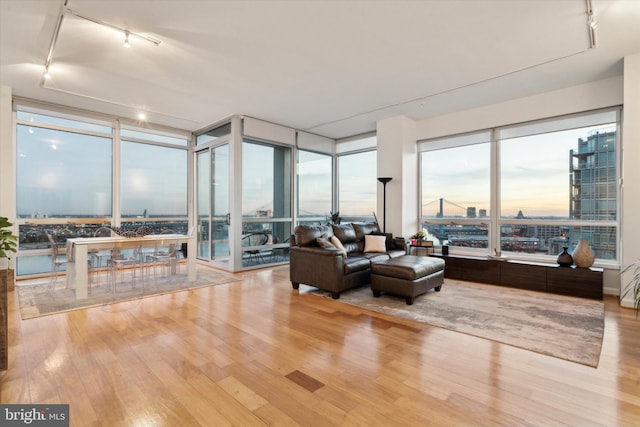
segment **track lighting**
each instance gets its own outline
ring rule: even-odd
[[[598,23],[595,17],[593,6],[593,0],[586,0],[587,16],[587,25],[589,37],[590,48],[596,48],[596,28]]]
[[[63,12],[96,24],[119,31],[125,35],[124,47],[130,47],[129,38],[132,37],[149,42],[157,46],[159,46],[161,42],[158,40],[152,37],[137,33],[135,33],[129,30],[107,22],[94,18],[86,16],[76,12],[72,9],[66,8]]]
[[[39,85],[44,86],[44,82],[50,78],[49,71],[49,67],[53,61],[54,51],[63,21],[66,15],[72,15],[76,17],[99,25],[105,27],[113,29],[125,35],[123,46],[126,48],[130,48],[130,37],[132,36],[138,39],[146,41],[156,46],[159,46],[161,42],[155,38],[141,34],[132,32],[127,29],[114,25],[104,21],[82,15],[64,6],[60,10],[52,38],[50,44],[47,56],[44,65],[44,71]],[[66,1],[63,3],[66,5]]]

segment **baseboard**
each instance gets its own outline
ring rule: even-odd
[[[608,295],[619,296],[620,292],[618,287],[609,287],[605,286],[604,288],[603,286],[603,294]]]
[[[624,298],[620,303],[620,306],[628,308],[634,308],[633,302],[631,298],[630,297],[626,297],[628,298]]]

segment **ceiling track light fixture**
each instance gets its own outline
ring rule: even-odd
[[[67,1],[61,7],[52,38],[50,44],[46,60],[45,60],[43,72],[40,84],[43,87],[46,80],[50,78],[50,66],[52,61],[54,49],[58,38],[65,12],[65,8]]]
[[[50,79],[50,67],[53,59],[53,55],[64,17],[67,13],[77,17],[94,23],[106,27],[113,29],[120,32],[124,35],[124,47],[129,48],[130,46],[130,37],[134,37],[141,40],[154,44],[155,46],[159,46],[161,41],[152,37],[133,32],[127,29],[96,19],[82,15],[66,7],[68,0],[65,0],[64,4],[61,6],[60,10],[54,31],[50,44],[46,60],[44,64],[42,77],[40,82],[40,86],[44,86],[45,80]]]
[[[598,25],[598,23],[595,17],[593,9],[593,0],[585,0],[587,9],[587,26],[589,34],[589,38],[590,48],[592,49],[596,47],[596,38],[595,31]]]
[[[158,46],[160,45],[161,41],[149,36],[143,35],[115,25],[77,13],[71,9],[67,8],[65,13],[68,13],[79,18],[92,22],[105,27],[111,28],[124,34],[125,38],[125,47],[130,47],[127,45],[131,36],[148,42]]]

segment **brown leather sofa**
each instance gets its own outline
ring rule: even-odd
[[[377,223],[351,223],[336,225],[298,225],[290,239],[290,279],[294,289],[299,289],[300,283],[319,288],[330,292],[333,299],[338,299],[341,291],[370,283],[371,263],[401,256],[406,254],[406,244],[403,238],[394,238],[389,234],[380,233]],[[371,252],[365,253],[365,238],[366,234],[382,235],[386,236],[385,246],[386,252]],[[338,248],[322,248],[317,241],[324,235],[325,238],[337,237],[345,248],[346,258]]]

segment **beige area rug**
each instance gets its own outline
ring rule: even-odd
[[[117,283],[115,295],[106,282],[106,277],[101,277],[101,282],[92,286],[90,295],[87,299],[75,300],[75,290],[65,288],[64,277],[59,280],[54,291],[49,291],[49,280],[30,281],[15,286],[18,293],[20,312],[23,320],[46,315],[133,300],[147,297],[224,284],[241,280],[233,275],[205,267],[198,267],[196,281],[187,281],[186,267],[181,273],[156,278],[146,276],[143,281],[137,280],[133,287],[129,274],[125,274],[127,280]]]
[[[600,301],[452,280],[446,280],[440,292],[431,291],[415,299],[414,305],[406,305],[404,298],[383,293],[380,298],[375,298],[368,286],[342,292],[339,301],[374,311],[408,319],[464,333],[597,368],[600,355],[604,330],[604,303]],[[330,293],[314,289],[313,293],[330,298]]]

